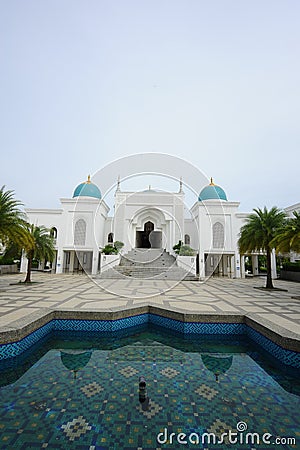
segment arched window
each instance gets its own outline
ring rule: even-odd
[[[190,245],[190,237],[187,233],[186,235],[185,233],[184,240],[185,245]]]
[[[57,237],[57,229],[56,227],[52,227],[50,230],[50,236],[54,238],[55,240]]]
[[[150,221],[149,221],[145,223],[144,226],[144,232],[145,232],[149,234],[150,234],[150,232],[154,230],[154,224]]]
[[[213,248],[223,248],[224,246],[224,227],[220,222],[216,222],[213,226]]]
[[[75,224],[74,235],[74,245],[85,245],[86,237],[86,223],[83,219],[79,219]]]
[[[108,240],[107,238],[108,243],[113,243],[113,238],[114,236],[112,232],[108,234]]]

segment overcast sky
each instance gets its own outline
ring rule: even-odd
[[[1,0],[0,5],[0,135],[1,151],[0,184],[15,191],[16,197],[24,202],[27,207],[59,207],[59,198],[72,196],[75,186],[117,158],[143,152],[165,153],[185,159],[225,189],[229,200],[241,201],[241,211],[250,211],[253,207],[274,206],[283,207],[300,202],[300,29],[299,24],[300,2],[296,0],[234,0],[150,0],[100,0],[90,1],[64,0],[27,1]],[[146,187],[141,176],[141,190]],[[201,179],[199,190],[204,186]]]

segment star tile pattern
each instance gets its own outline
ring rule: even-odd
[[[177,376],[180,372],[176,370],[171,367],[166,367],[160,371],[160,373],[170,379],[171,379]]]
[[[89,398],[103,391],[103,387],[101,386],[96,382],[92,382],[80,388],[83,393]]]
[[[204,384],[200,385],[195,391],[195,393],[199,395],[208,400],[212,400],[219,392],[216,389],[212,388],[211,387]]]
[[[13,365],[1,373],[0,448],[12,448],[19,450],[30,448],[70,449],[79,450],[85,449],[110,450],[114,448],[151,450],[159,448],[169,450],[176,448],[176,443],[159,445],[156,440],[157,434],[167,428],[170,433],[221,433],[229,429],[236,431],[236,424],[242,420],[248,424],[248,431],[300,438],[299,407],[300,391],[299,380],[287,372],[283,373],[272,359],[266,359],[257,352],[257,347],[241,336],[222,337],[216,336],[197,338],[182,336],[175,332],[143,327],[128,332],[100,338],[88,333],[75,333],[72,338],[77,336],[77,347],[84,346],[86,351],[89,341],[93,349],[85,367],[82,362],[74,379],[73,367],[64,366],[61,356],[64,343],[71,339],[66,332],[58,333],[30,356],[33,367],[23,359],[23,372]],[[215,381],[215,376],[204,363],[201,355],[209,353],[220,364],[226,354],[233,362],[226,372],[219,375],[219,382]],[[140,374],[146,378],[149,409],[144,412],[139,402],[138,383]],[[230,450],[231,446],[225,442],[221,449]],[[251,450],[254,446],[241,446],[242,450]],[[128,378],[121,373],[135,372]],[[166,374],[177,374],[170,378]],[[75,363],[78,353],[74,352]],[[127,359],[131,354],[130,365]],[[197,448],[193,445],[185,448]],[[222,353],[217,352],[222,347]]]
[[[203,433],[212,430],[217,433],[229,428],[235,431],[238,421],[246,421],[249,432],[296,437],[297,445],[290,445],[287,450],[298,449],[300,437],[299,408],[300,391],[299,378],[292,367],[282,371],[277,360],[296,366],[299,362],[299,354],[285,350],[251,328],[239,323],[225,323],[228,313],[249,314],[274,325],[284,327],[287,333],[299,334],[299,300],[291,298],[299,294],[299,284],[276,281],[276,286],[286,288],[288,292],[269,292],[253,289],[261,280],[242,280],[212,279],[207,283],[181,283],[174,287],[165,282],[154,282],[149,286],[142,283],[117,281],[118,288],[123,294],[118,297],[109,294],[110,280],[104,280],[105,288],[102,292],[85,276],[56,276],[33,274],[40,282],[29,287],[9,285],[24,276],[0,276],[0,330],[17,329],[53,310],[58,312],[56,318],[19,341],[0,347],[0,354],[5,360],[1,363],[0,384],[0,449],[26,450],[30,448],[89,450],[133,449],[146,450],[160,449],[174,450],[176,444],[159,445],[155,437],[167,427],[170,433]],[[66,312],[113,311],[113,307],[125,309],[140,305],[139,294],[150,290],[154,295],[149,301],[152,305],[195,313],[213,313],[225,318],[223,323],[182,322],[155,314],[140,314],[117,321],[107,320],[84,320],[56,319]],[[77,345],[85,344],[81,350],[93,349],[90,361],[78,368],[67,367],[63,364],[60,351],[73,334],[80,332]],[[204,364],[201,358],[202,353],[215,355],[221,359],[225,354],[233,357],[231,366],[225,373],[221,372],[217,384],[214,374]],[[145,375],[150,402],[148,411],[142,411],[138,396],[138,378]],[[146,329],[143,339],[135,327],[144,327],[147,322],[170,329],[169,334],[157,328],[154,334]],[[137,373],[127,378],[121,373],[129,367]],[[172,379],[163,374],[164,369],[178,372]],[[90,334],[94,331],[102,331],[101,343]],[[252,445],[244,445],[238,450],[252,450]],[[224,443],[221,449],[230,450],[235,448]],[[208,337],[204,335],[211,330],[215,335]],[[54,346],[50,336],[55,331]],[[33,346],[33,353],[27,350]]]
[[[135,368],[131,366],[127,366],[119,370],[119,373],[124,376],[124,377],[129,378],[137,374],[138,372]]]
[[[149,419],[153,418],[158,412],[162,410],[162,406],[151,400],[150,400],[148,409],[147,410],[143,410],[141,405],[136,407],[138,408],[137,409],[140,413],[141,414]]]
[[[65,424],[62,425],[61,428],[70,441],[73,441],[80,438],[82,434],[84,434],[92,428],[86,421],[83,417],[84,416],[80,416]]]

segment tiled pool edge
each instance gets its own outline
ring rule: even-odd
[[[53,330],[82,331],[116,331],[147,323],[148,322],[187,334],[245,334],[278,359],[285,364],[300,368],[300,341],[291,337],[282,336],[278,334],[279,328],[275,331],[258,322],[252,313],[251,316],[236,314],[223,315],[209,314],[194,314],[178,312],[150,306],[142,306],[130,310],[109,312],[49,311],[19,329],[11,329],[3,330],[0,334],[0,359],[4,359],[21,354]]]

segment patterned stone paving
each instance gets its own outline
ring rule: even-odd
[[[265,372],[245,355],[233,358],[233,369],[216,377],[216,372],[207,370],[201,359],[193,361],[174,348],[157,345],[144,349],[143,357],[136,358],[143,345],[137,342],[133,348],[116,349],[97,359],[96,352],[87,358],[89,370],[80,366],[79,370],[69,370],[56,364],[60,352],[54,352],[50,361],[38,363],[41,369],[36,375],[29,371],[8,387],[2,388],[2,393],[9,393],[1,403],[2,418],[0,422],[0,449],[22,449],[32,448],[108,450],[113,449],[135,449],[146,450],[176,448],[176,444],[157,447],[156,434],[168,426],[171,432],[213,432],[220,434],[229,429],[234,429],[239,420],[246,420],[251,431],[260,430],[285,436],[296,436],[300,441],[300,427],[294,421],[299,415],[299,398],[285,390],[272,379],[266,378]],[[181,312],[226,315],[230,313],[246,314],[282,329],[299,338],[300,300],[292,297],[299,296],[300,284],[276,280],[274,285],[288,290],[269,292],[253,288],[265,285],[265,279],[232,280],[212,278],[205,283],[183,282],[174,285],[167,281],[146,282],[135,280],[102,280],[102,288],[85,275],[65,275],[33,274],[34,283],[30,286],[14,284],[23,279],[23,275],[0,276],[0,331],[17,329],[49,311],[116,311],[149,304]],[[141,369],[150,381],[149,388],[151,396],[148,410],[144,411],[137,401],[137,380]],[[257,447],[237,447],[243,450]],[[224,444],[222,448],[235,448]],[[260,445],[257,450],[267,450]],[[284,448],[298,448],[293,445]],[[220,364],[221,357],[215,361]]]
[[[211,278],[206,283],[194,282],[181,282],[174,285],[169,281],[160,280],[153,282],[145,280],[101,280],[101,287],[86,275],[56,275],[35,273],[32,280],[36,282],[29,286],[14,284],[24,279],[24,274],[12,275],[1,275],[0,280],[0,331],[10,328],[18,328],[23,325],[30,322],[32,318],[51,310],[66,311],[111,311],[122,310],[145,304],[150,304],[182,312],[186,311],[190,313],[215,313],[221,315],[232,313],[249,314],[254,317],[258,317],[272,325],[281,327],[296,336],[300,336],[300,300],[292,297],[299,296],[300,292],[300,284],[286,281],[275,280],[274,286],[288,290],[269,292],[253,288],[265,286],[265,278],[258,278],[234,280],[225,278]]]

